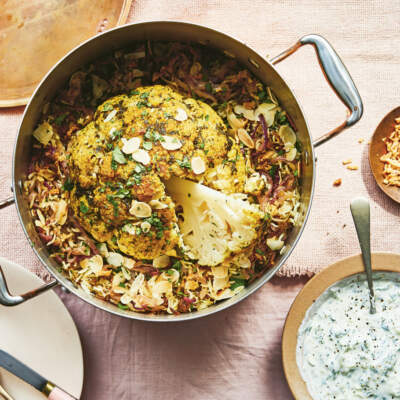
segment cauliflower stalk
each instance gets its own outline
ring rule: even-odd
[[[227,195],[197,183],[173,177],[166,182],[167,190],[176,203],[183,207],[183,220],[179,218],[179,225],[188,256],[197,260],[200,265],[215,266],[223,262],[228,258],[239,253],[254,243],[257,238],[259,229],[264,215],[259,206],[249,202],[247,195],[239,193]]]

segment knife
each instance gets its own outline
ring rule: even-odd
[[[78,400],[73,397],[58,387],[24,364],[23,363],[4,351],[0,350],[0,367],[4,368],[21,379],[28,383],[47,396],[49,400]]]

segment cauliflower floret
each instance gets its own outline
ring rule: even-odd
[[[178,218],[178,222],[185,246],[188,248],[187,256],[198,260],[199,265],[215,266],[223,262],[229,257],[242,251],[253,243],[257,238],[260,225],[264,215],[259,206],[248,201],[247,194],[233,194],[227,195],[197,183],[175,177],[166,182],[167,190],[175,202],[183,208],[183,218]]]

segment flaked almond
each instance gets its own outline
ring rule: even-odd
[[[145,221],[143,222],[142,222],[140,226],[142,231],[145,233],[149,232],[151,228],[151,224],[149,222]]]
[[[289,148],[294,146],[297,140],[296,135],[292,128],[288,125],[282,125],[279,130],[278,134],[282,139],[286,147],[290,147]]]
[[[170,262],[170,257],[167,255],[162,255],[153,259],[153,267],[158,268],[165,268],[169,266]]]
[[[118,267],[122,266],[124,261],[124,257],[120,254],[115,252],[109,252],[109,254],[107,258],[106,259],[108,264],[112,265],[113,266]]]
[[[115,109],[113,110],[108,114],[104,120],[104,122],[108,122],[113,119],[116,115],[117,114],[117,110]]]
[[[143,149],[139,149],[132,153],[132,159],[143,164],[144,165],[148,165],[150,162],[151,161],[149,153],[145,150]]]
[[[165,279],[170,280],[172,282],[176,282],[178,281],[180,276],[179,271],[178,271],[175,269],[169,269],[168,271],[168,275],[165,275],[165,273],[163,273]]]
[[[354,165],[348,165],[347,168],[349,170],[358,170],[358,166]]]
[[[244,128],[239,128],[237,132],[238,137],[240,141],[248,147],[252,149],[255,147],[253,139],[251,137]]]
[[[353,160],[350,159],[342,161],[343,166],[344,165],[347,165],[352,163],[352,161]]]
[[[133,200],[129,211],[131,215],[133,215],[138,218],[145,218],[150,217],[152,213],[152,209],[151,208],[148,204],[143,202],[139,202],[135,200]]]
[[[135,262],[132,258],[128,257],[124,257],[123,266],[128,269],[130,270],[135,266]]]
[[[187,114],[185,110],[181,108],[178,108],[177,111],[175,118],[175,120],[180,121],[180,122],[184,121],[188,118]]]
[[[221,300],[226,299],[233,297],[239,290],[244,288],[244,284],[243,286],[239,286],[234,290],[230,290],[232,289],[228,288],[219,292],[215,295],[215,299],[217,300]],[[236,291],[237,289],[238,291]]]
[[[80,264],[83,268],[87,268],[97,276],[101,271],[103,267],[103,259],[101,255],[96,255],[90,258],[86,258],[81,261]]]
[[[130,272],[129,269],[127,269],[122,263],[121,265],[121,271],[124,278],[128,281],[130,281],[132,277]],[[123,263],[125,261],[124,259]]]
[[[195,156],[197,157],[193,157],[191,161],[191,166],[194,174],[198,175],[204,173],[206,169],[206,166],[204,161],[201,157]]]
[[[219,278],[218,277],[214,277],[213,282],[213,288],[215,292],[217,292],[227,287],[229,282],[229,277],[227,276]]]
[[[278,110],[278,108],[275,104],[271,103],[263,103],[259,105],[255,111],[255,115],[257,119],[259,119],[259,115],[262,114],[268,127],[272,126],[275,120],[275,115]]]
[[[333,186],[337,187],[341,185],[342,184],[342,180],[343,179],[339,178],[337,179],[333,182]]]
[[[234,113],[230,113],[227,115],[227,119],[230,126],[235,130],[242,128],[245,126],[245,121],[243,120],[238,119],[236,115]]]
[[[224,265],[225,266],[215,266],[211,267],[212,274],[213,274],[215,278],[224,278],[228,276],[228,267]]]
[[[274,251],[281,250],[284,244],[283,240],[280,239],[275,237],[271,237],[266,240],[266,243],[270,249]]]
[[[42,124],[37,127],[33,133],[33,136],[41,143],[46,146],[49,142],[54,134],[52,126],[47,122],[43,122]]]
[[[104,257],[108,257],[109,253],[106,243],[98,243],[96,246],[100,254]]]
[[[122,150],[125,154],[131,154],[135,152],[139,149],[141,142],[141,138],[139,137],[135,137],[128,139],[122,138],[123,145]]]
[[[294,148],[292,148],[286,153],[285,158],[289,161],[293,161],[295,158],[297,154],[297,152],[296,148],[292,147]]]
[[[61,199],[60,201],[56,203],[55,208],[55,222],[60,225],[63,225],[66,221],[68,213],[68,208],[67,204],[65,200]]]
[[[251,262],[249,258],[246,255],[242,254],[238,256],[235,262],[235,264],[241,268],[245,268],[246,269],[251,267]]]
[[[164,149],[169,150],[176,150],[182,147],[182,145],[181,141],[177,138],[173,136],[169,136],[166,135],[162,136],[163,140],[161,141],[161,145]]]
[[[160,200],[151,200],[149,203],[150,206],[154,209],[159,210],[163,209],[168,208],[168,205],[159,201]]]
[[[135,235],[136,234],[136,230],[134,226],[131,224],[129,223],[127,224],[122,227],[122,231],[132,235]]]
[[[252,121],[256,121],[257,120],[254,110],[250,110],[241,105],[236,105],[234,108],[234,112],[237,114],[241,114],[248,120]]]

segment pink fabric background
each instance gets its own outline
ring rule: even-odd
[[[400,206],[385,196],[374,183],[368,164],[368,141],[381,118],[399,104],[400,92],[399,67],[400,2],[393,0],[347,1],[313,0],[218,0],[138,0],[133,2],[129,22],[169,19],[194,22],[216,28],[241,39],[262,54],[273,56],[291,45],[305,33],[318,33],[326,37],[336,49],[351,73],[364,101],[365,111],[360,123],[317,150],[317,180],[312,212],[304,234],[282,273],[288,276],[315,272],[341,258],[359,252],[349,209],[349,201],[360,194],[370,198],[372,218],[372,247],[374,251],[400,252],[399,228]],[[82,338],[86,365],[84,399],[111,400],[174,398],[207,399],[291,399],[281,368],[280,338],[285,317],[293,298],[305,282],[305,278],[293,280],[275,278],[250,298],[228,310],[208,318],[182,324],[153,324],[128,321],[107,314],[82,303],[70,295],[59,292],[76,321]],[[345,116],[344,108],[325,82],[312,49],[304,48],[277,67],[298,97],[315,137],[341,123]],[[40,275],[44,271],[27,243],[13,206],[0,211],[0,254],[21,264]],[[10,192],[12,150],[23,107],[0,111],[0,197],[7,197]],[[348,171],[340,161],[351,158],[359,171]],[[343,184],[336,189],[331,183],[341,177]]]

